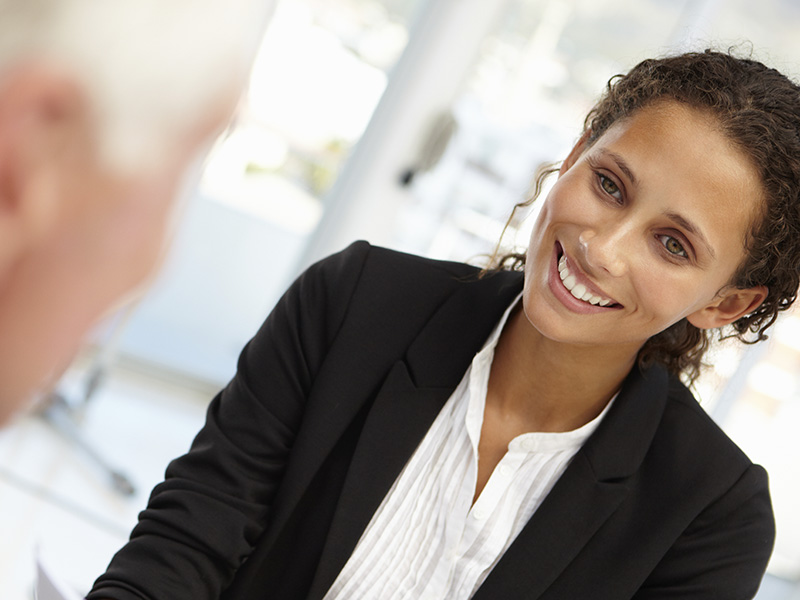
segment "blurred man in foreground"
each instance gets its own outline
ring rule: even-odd
[[[187,168],[198,160],[228,121],[247,77],[272,2],[249,0],[0,0],[0,424],[56,375],[73,354],[82,336],[97,319],[148,278],[162,255],[176,196]]]

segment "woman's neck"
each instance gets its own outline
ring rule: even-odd
[[[545,338],[529,323],[522,309],[518,306],[509,317],[497,345],[492,366],[487,397],[487,410],[502,414],[506,420],[514,423],[513,428],[521,433],[529,431],[571,431],[587,423],[599,415],[618,389],[635,362],[637,352],[629,348],[584,347],[559,343]]]

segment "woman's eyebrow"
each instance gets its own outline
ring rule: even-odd
[[[615,152],[606,148],[600,148],[598,152],[614,161],[618,167],[626,176],[632,184],[636,184],[637,182],[636,178],[624,158]]]
[[[677,213],[668,212],[664,215],[672,221],[700,240],[705,246],[712,258],[716,257],[714,250],[700,229],[691,221]]]
[[[700,228],[691,221],[678,213],[668,212],[665,216],[694,236],[704,245],[712,258],[717,258],[714,250]],[[625,174],[632,184],[636,184],[637,180],[631,169],[623,157],[617,153],[607,148],[599,148],[598,153],[616,163],[617,167]]]

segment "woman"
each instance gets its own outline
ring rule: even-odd
[[[88,598],[106,598],[448,598],[750,598],[758,587],[771,551],[774,530],[765,470],[751,463],[702,411],[679,379],[696,377],[709,332],[725,327],[759,336],[795,298],[800,260],[800,89],[783,76],[757,62],[709,52],[645,61],[614,81],[587,118],[584,133],[563,164],[538,217],[527,253],[502,261],[516,267],[479,274],[473,267],[403,255],[360,243],[312,267],[291,287],[241,356],[238,374],[209,408],[208,421],[187,455],[173,462],[131,537]]]

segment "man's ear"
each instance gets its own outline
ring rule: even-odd
[[[589,142],[589,138],[591,135],[591,130],[587,129],[581,136],[575,144],[570,152],[559,168],[559,177],[575,164],[588,146]]]
[[[711,303],[705,307],[689,315],[686,319],[693,325],[701,329],[709,329],[721,327],[727,325],[752,312],[761,305],[768,293],[768,289],[764,285],[751,288],[743,289],[731,288],[724,292]]]
[[[68,137],[75,133],[78,120],[86,117],[85,107],[76,86],[64,76],[49,68],[38,65],[26,65],[11,70],[0,81],[0,266],[21,247],[26,246],[47,230],[57,211],[57,184],[53,176],[54,164],[69,151]]]

